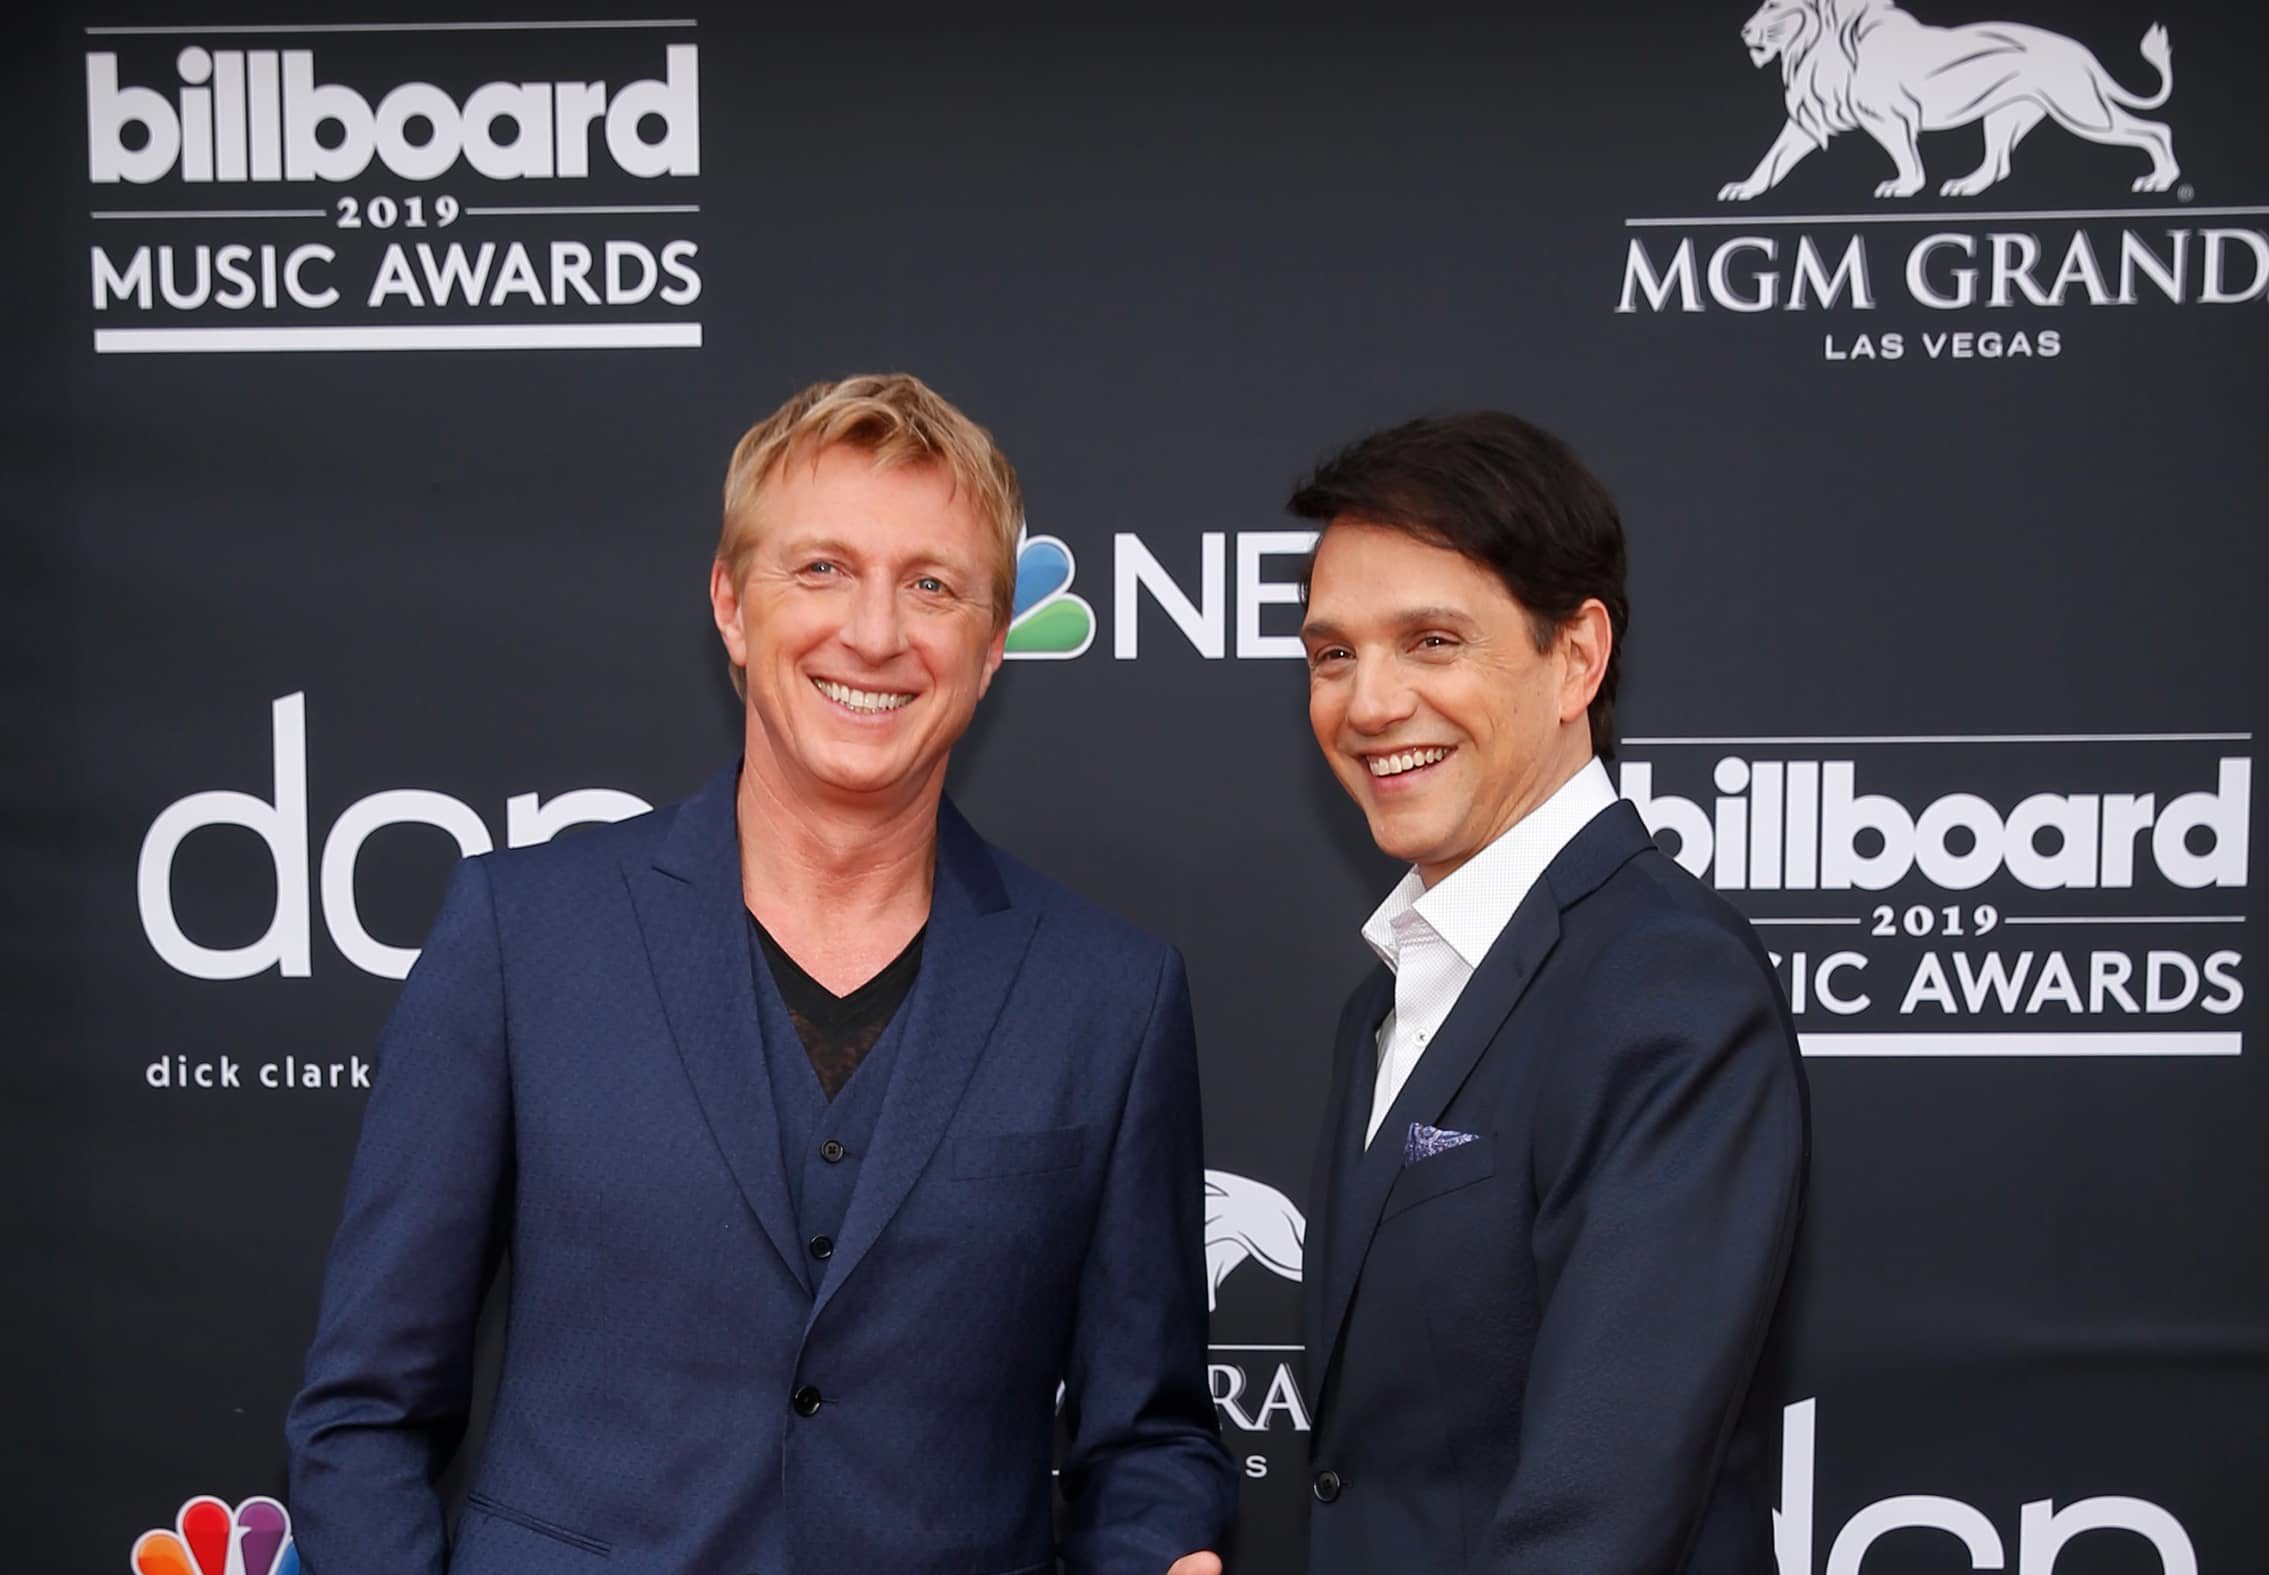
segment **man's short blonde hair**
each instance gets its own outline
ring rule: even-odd
[[[877,471],[924,463],[943,467],[960,495],[969,498],[996,538],[998,549],[991,590],[997,627],[1007,623],[1012,606],[1018,542],[1023,523],[1021,489],[1013,466],[988,432],[912,374],[861,374],[808,386],[747,432],[734,448],[724,485],[722,530],[716,555],[736,586],[743,582],[754,547],[764,485],[791,462],[816,463],[821,453],[842,444],[869,454]]]

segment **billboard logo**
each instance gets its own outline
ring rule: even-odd
[[[89,180],[150,185],[174,174],[189,183],[354,182],[376,161],[397,179],[422,182],[441,178],[462,160],[491,180],[587,177],[594,128],[616,167],[638,179],[699,174],[698,46],[670,45],[662,79],[631,82],[610,95],[603,81],[489,82],[459,100],[430,81],[403,82],[372,100],[348,85],[320,81],[313,50],[213,50],[192,43],[177,54],[178,100],[145,86],[121,86],[118,54],[92,51],[85,58]],[[643,129],[650,122],[660,129],[650,140]]]
[[[583,23],[453,20],[383,24],[384,40],[353,37],[370,29],[321,23],[198,28],[123,26],[91,29],[106,47],[83,53],[84,119],[56,130],[86,139],[86,289],[96,354],[199,354],[699,348],[701,136],[699,51],[691,17],[602,25],[682,34],[627,54]]]
[[[129,1566],[134,1575],[300,1575],[300,1558],[292,1538],[290,1516],[282,1504],[265,1496],[248,1497],[232,1511],[222,1499],[199,1495],[181,1505],[173,1530],[147,1530],[133,1543]]]
[[[1675,837],[1679,863],[1722,889],[1885,890],[1916,876],[1941,891],[1969,891],[2004,873],[2031,890],[2128,889],[2137,884],[2138,867],[2185,891],[2246,884],[2250,811],[2250,758],[2225,756],[2216,761],[2214,786],[2165,796],[2150,792],[2030,793],[2005,812],[1972,790],[1936,794],[1912,809],[1892,794],[1859,791],[1855,760],[1750,760],[1730,754],[1717,761],[1711,781],[1719,791],[1708,813],[1696,799],[1655,791],[1654,764],[1635,760],[1622,766],[1619,788],[1655,830]]]
[[[1874,188],[1877,198],[1905,198],[1921,192],[1926,182],[1917,135],[1983,123],[1984,157],[1975,170],[1940,184],[1939,194],[1961,198],[1978,194],[2009,176],[2013,149],[2045,118],[2088,142],[2141,149],[2151,157],[2151,170],[2133,181],[2135,193],[2167,192],[2179,178],[2169,127],[2134,113],[2160,108],[2173,93],[2171,54],[2166,28],[2153,24],[2141,40],[2140,53],[2159,76],[2158,92],[2147,97],[2122,88],[2085,45],[2044,29],[1995,21],[1952,27],[1929,26],[1885,0],[1767,0],[1742,27],[1741,38],[1756,68],[1780,60],[1788,119],[1749,177],[1720,188],[1719,200],[1750,200],[1779,183],[1799,161],[1842,132],[1859,128],[1875,139],[1894,164],[1895,176]]]
[[[2252,805],[2249,733],[1624,739],[1618,787],[1679,864],[1737,904],[1764,938],[1809,1056],[2240,1056]]]
[[[1207,1265],[1209,1313],[1217,1309],[1219,1289],[1228,1276],[1247,1261],[1254,1261],[1281,1278],[1298,1282],[1303,1272],[1305,1223],[1301,1212],[1277,1189],[1230,1172],[1205,1170],[1205,1252]]]
[[[1012,658],[1068,660],[1085,652],[1093,642],[1095,622],[1091,605],[1070,590],[1076,573],[1076,560],[1068,545],[1055,536],[1025,536],[1019,545],[1013,602],[1005,655]]]

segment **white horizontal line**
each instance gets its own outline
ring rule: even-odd
[[[2129,925],[2241,924],[2246,921],[2244,915],[2185,915],[2117,916],[2088,915],[2084,916],[2007,916],[2001,922],[2011,925]]]
[[[1642,737],[1622,739],[1621,744],[1632,746],[1709,746],[1759,744],[1776,745],[2009,744],[2176,742],[2247,742],[2254,736],[2249,732],[2204,732],[2196,733],[2055,734],[1978,735],[1974,734],[1811,736],[1740,736]]]
[[[1755,926],[1855,926],[1864,922],[1858,917],[1752,917],[1748,921]]]
[[[699,323],[593,323],[408,326],[223,328],[96,329],[95,350],[99,354],[530,349],[699,348],[703,339]]]
[[[501,216],[612,215],[700,213],[699,204],[653,204],[645,205],[521,206],[489,206],[467,207],[463,212],[468,216],[482,217]]]
[[[430,22],[414,23],[253,24],[247,25],[216,24],[201,26],[89,26],[83,30],[87,36],[163,36],[198,34],[294,34],[387,32],[513,31],[659,29],[691,29],[698,25],[694,18],[676,19]]]
[[[2143,1031],[2139,1032],[1987,1032],[1951,1031],[1942,1033],[1809,1033],[1799,1035],[1803,1054],[1810,1057],[2196,1057],[2240,1055],[2240,1032]]]
[[[1208,1349],[1220,1351],[1261,1352],[1286,1352],[1303,1350],[1305,1345],[1297,1344],[1213,1344]]]
[[[2054,210],[1979,212],[1810,214],[1769,216],[1747,213],[1661,218],[1626,218],[1626,228],[1703,227],[1755,227],[1804,225],[2016,222],[2050,220],[2240,217],[2269,215],[2269,206],[2132,209]]]
[[[99,210],[91,212],[90,217],[95,220],[219,219],[224,220],[326,217],[328,209],[246,210],[162,210]]]

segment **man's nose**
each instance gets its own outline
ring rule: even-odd
[[[894,583],[870,576],[857,586],[841,636],[843,643],[862,659],[878,664],[898,654],[905,645],[903,610]]]
[[[1359,733],[1374,734],[1386,732],[1410,716],[1414,708],[1413,697],[1408,685],[1402,680],[1393,661],[1357,659],[1347,721]]]

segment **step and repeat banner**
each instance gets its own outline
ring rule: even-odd
[[[1759,925],[1805,1036],[1817,1145],[1784,1364],[1778,1575],[2240,1575],[2265,1568],[2260,1485],[2269,1462],[2269,1079],[2253,871],[2269,400],[2269,13],[2235,0],[1916,0],[1353,9],[821,7],[460,12],[265,0],[241,6],[77,5],[17,22],[7,72],[12,158],[9,909],[8,1218],[18,1239],[9,1463],[25,1568],[262,1575],[292,1567],[281,1439],[383,1021],[457,856],[547,839],[683,796],[736,748],[738,717],[703,599],[725,457],[744,426],[814,377],[913,369],[993,428],[1024,474],[1030,510],[1009,664],[954,762],[953,793],[989,835],[1187,953],[1203,1042],[1214,1398],[1245,1483],[1237,1572],[1291,1575],[1304,1552],[1308,1414],[1297,1319],[1307,1168],[1340,1000],[1369,963],[1357,926],[1393,879],[1307,738],[1288,489],[1338,441],[1413,414],[1497,405],[1563,433],[1617,493],[1631,539],[1633,616],[1616,775],[1670,849]]]

